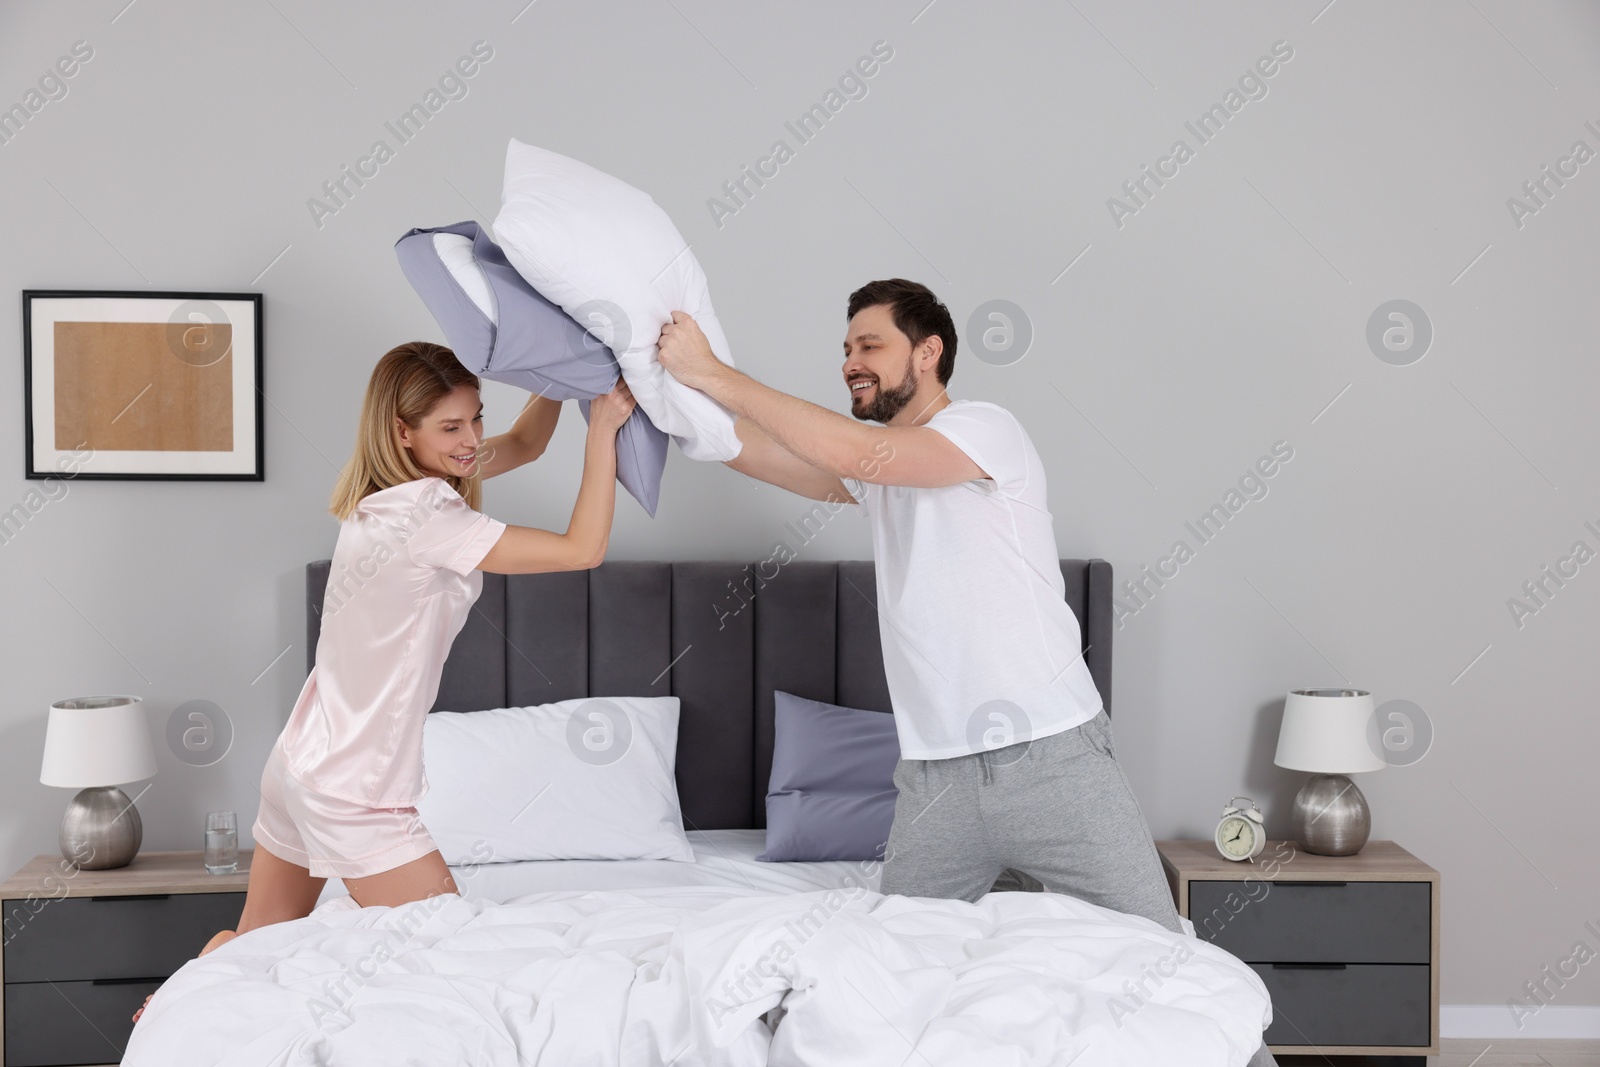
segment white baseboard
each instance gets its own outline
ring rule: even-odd
[[[1506,1004],[1492,1005],[1442,1005],[1440,1009],[1440,1031],[1443,1038],[1547,1040],[1552,1039],[1600,1039],[1600,1006],[1569,1006],[1549,1005],[1539,1008],[1536,1013],[1520,1015],[1521,1028],[1517,1027],[1519,1019]]]

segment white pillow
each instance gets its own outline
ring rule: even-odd
[[[475,257],[473,239],[461,234],[437,232],[431,238],[440,260],[463,291],[483,313],[490,323],[498,326],[498,316],[493,292],[482,266]]]
[[[656,426],[674,437],[683,453],[693,459],[720,461],[735,458],[741,449],[731,413],[710,397],[673,379],[657,361],[657,339],[675,309],[689,313],[705,334],[716,357],[732,365],[728,343],[712,307],[703,271],[669,217],[647,194],[584,163],[513,139],[507,149],[502,208],[493,225],[494,237],[515,269],[545,298],[557,304],[615,353],[631,392]]]
[[[429,788],[417,804],[419,814],[447,864],[558,859],[664,859],[694,862],[694,853],[684,833],[674,774],[679,705],[677,697],[577,698],[545,705],[469,712],[432,712],[424,722],[424,765]]]

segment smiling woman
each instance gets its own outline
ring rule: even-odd
[[[314,665],[266,762],[259,789],[262,802],[251,832],[257,847],[238,930],[222,930],[207,945],[202,955],[246,932],[309,915],[328,877],[341,877],[358,907],[391,907],[460,891],[415,806],[428,789],[422,754],[423,722],[436,699],[445,658],[482,589],[483,573],[522,574],[595,568],[605,555],[615,503],[615,437],[635,407],[625,382],[591,401],[582,483],[566,533],[508,525],[479,511],[483,475],[505,471],[543,452],[559,412],[559,403],[531,400],[512,432],[488,441],[488,456],[480,457],[482,413],[478,379],[443,345],[420,341],[395,346],[379,360],[368,381],[352,456],[341,472],[329,507],[341,521],[320,619]]]
[[[544,396],[532,396],[508,432],[484,439],[479,379],[459,363],[449,348],[426,342],[415,342],[393,349],[376,367],[365,399],[360,433],[366,438],[343,473],[329,510],[342,521],[350,515],[363,497],[378,488],[419,477],[440,477],[475,510],[480,506],[481,480],[514,469],[543,455],[560,415],[561,403]]]

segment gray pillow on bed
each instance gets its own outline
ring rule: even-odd
[[[883,857],[898,794],[892,778],[900,752],[893,714],[836,706],[776,690],[773,764],[766,800],[766,851],[755,858],[768,861],[869,860]]]
[[[589,418],[589,399],[610,391],[620,374],[614,354],[557,305],[537,293],[510,264],[501,249],[472,221],[442,227],[411,229],[395,244],[402,270],[437,321],[457,359],[474,374],[559,400],[578,399],[585,420]],[[642,406],[637,406],[617,436],[617,479],[653,518],[656,511],[667,448],[667,435],[652,424]],[[475,294],[441,257],[434,234],[453,234],[470,240],[472,261],[481,274],[469,276],[478,288]]]

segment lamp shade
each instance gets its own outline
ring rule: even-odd
[[[113,695],[74,698],[55,702],[50,706],[40,779],[44,785],[74,788],[102,787],[149,778],[157,773],[156,757],[150,740],[141,697]]]
[[[1368,739],[1369,722],[1374,712],[1374,703],[1370,692],[1352,689],[1320,688],[1295,690],[1287,695],[1274,763],[1280,767],[1323,774],[1348,774],[1382,769],[1387,763],[1371,746]]]

